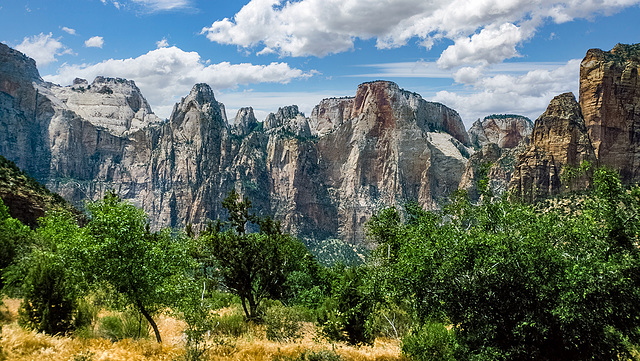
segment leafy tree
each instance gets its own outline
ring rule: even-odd
[[[301,243],[289,235],[282,232],[279,224],[268,217],[258,217],[250,213],[251,203],[247,198],[242,199],[233,189],[222,203],[229,213],[229,222],[225,224],[219,221],[210,225],[206,231],[201,235],[201,239],[207,251],[208,256],[215,261],[222,284],[232,292],[240,297],[245,315],[249,319],[258,319],[258,306],[266,298],[281,299],[286,289],[287,278],[290,273],[300,267],[299,261],[306,251]],[[260,231],[256,233],[246,233],[251,224],[258,224]]]
[[[473,206],[460,193],[443,211],[418,214],[413,222],[398,222],[394,212],[379,213],[388,220],[377,220],[377,224],[388,224],[394,228],[385,231],[388,237],[378,237],[382,242],[376,262],[383,279],[379,284],[387,296],[410,302],[418,319],[423,325],[444,324],[454,328],[446,344],[456,344],[456,359],[559,360],[630,359],[631,345],[640,342],[640,251],[638,247],[639,231],[640,188],[625,190],[614,173],[602,169],[595,172],[595,189],[577,209],[566,206],[539,209],[533,206],[486,199],[479,205]],[[417,332],[411,340],[412,350],[420,350],[419,344],[421,337]],[[399,245],[394,257],[386,257],[389,245]]]
[[[175,284],[184,274],[189,265],[189,261],[182,243],[172,238],[168,230],[157,232],[150,232],[146,213],[131,204],[122,200],[113,192],[108,192],[103,200],[86,205],[91,215],[87,228],[94,241],[87,246],[88,252],[88,260],[86,270],[92,277],[92,281],[105,285],[123,297],[125,303],[134,307],[145,317],[153,329],[157,341],[161,343],[161,337],[157,326],[152,316],[162,308],[171,304],[175,299]]]
[[[40,221],[40,226],[35,233],[33,241],[28,252],[24,253],[16,263],[8,268],[4,275],[12,288],[13,294],[22,296],[24,298],[19,311],[19,323],[24,327],[51,334],[64,334],[75,326],[74,320],[76,312],[76,299],[79,293],[81,284],[72,261],[72,253],[82,234],[72,215],[64,211],[50,211]]]
[[[372,344],[374,340],[371,324],[374,303],[365,281],[367,278],[367,269],[364,267],[355,267],[346,269],[333,291],[333,296],[336,301],[337,310],[339,313],[340,325],[340,329],[345,336],[345,341],[353,345],[364,344]]]
[[[4,271],[9,265],[13,263],[20,253],[25,251],[32,242],[33,234],[29,227],[25,226],[18,220],[11,217],[9,213],[8,209],[0,198],[0,273]],[[4,286],[4,280],[0,280],[0,291]]]

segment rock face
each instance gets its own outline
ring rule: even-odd
[[[526,117],[515,115],[490,115],[481,120],[474,122],[468,133],[472,144],[478,150],[469,159],[461,179],[459,188],[467,191],[471,199],[475,200],[479,198],[481,191],[478,187],[480,181],[486,181],[485,187],[495,196],[500,196],[508,190],[515,167],[517,155],[522,153],[529,145],[529,139],[533,126],[532,122]]]
[[[177,103],[168,121],[159,121],[132,81],[98,77],[91,84],[78,78],[71,87],[62,87],[44,82],[39,78],[33,61],[6,47],[0,47],[0,130],[0,151],[67,199],[77,204],[86,199],[98,199],[111,188],[148,212],[154,227],[167,226],[181,227],[188,222],[200,228],[208,220],[226,216],[219,202],[234,188],[251,199],[256,210],[277,217],[288,231],[307,238],[341,238],[355,244],[364,238],[363,223],[380,207],[417,199],[427,207],[433,207],[452,190],[456,189],[471,150],[469,139],[458,114],[444,105],[425,101],[419,95],[399,89],[396,84],[382,81],[361,84],[353,98],[323,100],[307,119],[295,106],[282,107],[263,122],[256,121],[252,108],[240,109],[232,126],[228,124],[224,108],[206,84],[196,84],[188,95]]]
[[[245,107],[238,110],[238,112],[235,118],[234,123],[232,127],[232,134],[239,136],[245,136],[252,132],[257,125],[258,127],[258,122],[254,115],[253,108],[249,107]]]
[[[608,166],[619,171],[623,182],[628,183],[640,181],[640,82],[638,74],[640,70],[640,44],[630,45],[617,44],[612,50],[607,52],[597,49],[592,49],[588,51],[580,67],[580,103],[588,132],[600,164]]]
[[[120,136],[128,132],[133,132],[152,123],[160,122],[159,118],[153,114],[149,105],[134,82],[118,78],[107,78],[98,76],[90,85],[85,80],[76,78],[74,85],[67,87],[49,87],[52,95],[64,103],[67,108],[95,126],[107,129],[110,133]]]
[[[550,195],[557,194],[568,189],[567,185],[569,181],[573,182],[576,188],[586,188],[589,177],[569,180],[562,182],[562,176],[570,167],[577,169],[584,160],[596,165],[596,158],[579,105],[572,93],[565,93],[554,98],[550,103],[546,111],[536,120],[529,149],[519,156],[519,160],[511,181],[512,190],[523,199],[530,201]]]
[[[584,189],[589,186],[591,172],[581,165],[586,161],[593,166],[605,166],[619,171],[623,184],[640,182],[640,81],[637,74],[640,69],[640,45],[618,45],[608,52],[597,49],[589,50],[581,64],[580,73],[580,100],[579,105],[572,94],[563,94],[553,99],[546,112],[536,120],[531,137],[530,145],[518,147],[506,154],[517,159],[511,175],[507,172],[494,173],[495,167],[490,168],[489,184],[495,181],[504,185],[504,179],[509,179],[509,188],[514,196],[529,201],[575,189]],[[499,149],[484,149],[471,157],[460,186],[475,192],[473,187],[477,182],[479,166],[495,160]],[[472,141],[480,144],[489,139],[483,123],[475,123],[470,133]],[[499,164],[504,157],[504,149],[500,149],[500,154],[494,164]]]
[[[337,229],[344,239],[355,242],[363,238],[362,226],[374,211],[385,205],[397,204],[405,200],[416,200],[428,207],[434,207],[439,200],[457,188],[466,160],[466,156],[470,151],[456,136],[466,142],[468,138],[456,132],[464,127],[456,112],[439,104],[427,102],[415,94],[401,90],[393,83],[380,81],[359,85],[355,99],[328,100],[323,102],[314,109],[313,114],[325,116],[324,121],[313,121],[319,134],[325,132],[324,136],[318,138],[317,147],[320,167],[323,171],[324,184],[338,219]],[[338,119],[331,121],[327,120],[332,112],[338,115]],[[453,133],[437,132],[436,129],[453,129]],[[333,131],[326,132],[329,123],[333,124]],[[436,113],[427,113],[428,108]]]
[[[492,115],[484,118],[482,121],[478,119],[468,131],[471,143],[474,147],[481,148],[489,143],[497,144],[499,148],[514,148],[518,146],[522,140],[531,134],[533,127],[531,120],[525,117],[516,115]]]

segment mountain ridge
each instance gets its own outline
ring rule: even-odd
[[[486,116],[466,131],[458,113],[442,104],[426,101],[418,94],[403,89],[389,80],[360,83],[354,96],[322,99],[307,118],[295,105],[282,107],[259,122],[250,107],[241,108],[230,125],[223,104],[217,101],[211,87],[199,83],[175,105],[169,120],[158,120],[134,82],[117,78],[96,78],[91,84],[80,78],[67,88],[42,81],[33,61],[2,44],[0,56],[6,64],[0,65],[0,130],[0,151],[71,202],[100,198],[109,188],[146,210],[155,227],[193,225],[198,229],[209,219],[225,216],[219,203],[231,188],[250,198],[258,211],[274,215],[289,232],[310,240],[339,238],[355,245],[366,239],[365,221],[378,209],[416,200],[427,209],[437,209],[456,188],[468,189],[474,198],[479,196],[476,184],[484,176],[497,195],[509,191],[520,196],[528,193],[530,201],[564,191],[570,187],[562,182],[564,169],[586,159],[596,166],[609,165],[623,173],[625,182],[636,181],[640,150],[639,117],[636,45],[619,45],[610,52],[589,50],[581,68],[581,90],[579,102],[567,94],[557,97],[535,123],[521,116]],[[573,182],[572,188],[587,187],[589,182]],[[606,158],[606,150],[614,149],[617,156]],[[581,127],[574,127],[571,119],[580,119]],[[615,119],[605,119],[607,114],[617,114]],[[612,98],[621,93],[620,101]]]

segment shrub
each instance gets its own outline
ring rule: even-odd
[[[414,330],[402,340],[402,352],[413,360],[420,361],[451,361],[455,360],[456,343],[453,331],[449,331],[441,323],[428,323]]]
[[[34,251],[34,256],[30,258],[33,263],[23,284],[24,299],[19,309],[18,320],[19,326],[53,335],[58,334],[63,334],[71,330],[73,325],[74,301],[66,292],[68,288],[65,284],[67,282],[65,270],[50,255],[42,253],[37,255]]]
[[[322,332],[328,339],[339,341],[345,341],[352,345],[367,344],[372,344],[374,340],[371,324],[373,308],[373,299],[364,282],[367,270],[363,267],[347,268],[334,286],[334,293],[331,300],[323,304],[324,314],[319,317],[319,322],[322,326]]]
[[[268,308],[263,318],[264,323],[266,326],[266,333],[267,339],[274,341],[287,342],[293,341],[302,337],[302,316],[299,311],[294,308],[277,305]]]

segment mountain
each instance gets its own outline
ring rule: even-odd
[[[457,112],[441,104],[425,101],[420,95],[403,90],[392,82],[378,81],[360,84],[354,97],[325,99],[307,117],[294,105],[282,107],[259,123],[250,107],[240,109],[233,124],[228,123],[223,104],[219,103],[209,85],[197,84],[176,106],[167,122],[157,118],[133,81],[123,79],[98,77],[90,83],[80,78],[65,87],[45,82],[38,75],[34,61],[1,44],[0,91],[0,152],[69,201],[77,205],[87,199],[98,199],[111,188],[149,213],[153,227],[169,226],[180,227],[189,222],[201,228],[208,219],[225,218],[220,202],[232,188],[249,197],[258,212],[274,215],[288,231],[308,239],[341,239],[353,244],[360,244],[365,236],[364,223],[378,208],[416,199],[432,209],[457,187],[469,155],[473,152],[469,137]]]
[[[624,184],[640,183],[640,82],[638,75],[640,68],[640,44],[630,45],[618,44],[610,51],[595,49],[588,50],[580,66],[580,86],[579,103],[571,93],[556,96],[550,103],[548,108],[534,123],[530,142],[525,138],[516,149],[505,153],[503,148],[494,145],[492,149],[483,149],[472,156],[460,186],[472,191],[480,178],[486,176],[489,183],[500,186],[492,188],[499,194],[510,189],[512,195],[526,201],[534,201],[538,199],[573,190],[584,189],[590,185],[590,173],[596,167],[606,167],[618,171]],[[482,141],[481,132],[469,130],[473,140]],[[477,172],[483,164],[489,171]]]
[[[77,210],[57,194],[53,193],[33,178],[18,168],[12,161],[0,156],[0,197],[9,210],[11,217],[18,219],[24,224],[34,228],[38,225],[38,219],[44,216],[46,211],[54,209],[64,209],[78,216],[82,222],[84,219]]]
[[[528,201],[589,186],[589,171],[583,165],[606,166],[619,170],[625,183],[639,182],[640,142],[640,83],[638,79],[640,45],[618,45],[610,51],[589,50],[581,65],[579,103],[572,94],[559,95],[533,124],[523,116],[493,115],[477,121],[467,133],[457,112],[441,104],[430,102],[385,80],[360,84],[352,97],[323,99],[307,117],[294,105],[282,107],[262,121],[257,120],[251,107],[241,108],[230,125],[223,104],[217,101],[210,86],[198,83],[175,107],[166,122],[155,116],[133,80],[98,77],[90,83],[82,78],[65,87],[42,81],[32,59],[0,43],[0,153],[74,204],[101,197],[111,188],[147,211],[154,227],[194,225],[196,229],[203,227],[207,220],[226,217],[220,202],[232,188],[251,199],[257,212],[274,215],[287,230],[303,238],[317,248],[319,240],[342,240],[360,246],[366,234],[364,223],[379,208],[417,199],[427,209],[437,208],[454,189],[464,188],[475,198],[479,197],[478,185],[483,178],[496,196],[510,191],[512,195]]]

